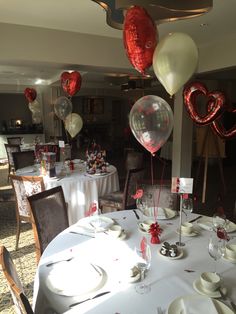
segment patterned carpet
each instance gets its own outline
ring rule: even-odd
[[[33,284],[36,268],[36,258],[33,234],[30,224],[23,224],[19,243],[19,247],[17,251],[15,249],[16,235],[15,203],[11,201],[9,202],[4,202],[0,201],[0,245],[4,245],[9,251],[12,257],[25,292],[30,302],[32,302],[33,290]],[[0,271],[0,313],[15,313],[11,295],[2,271]],[[8,172],[8,165],[0,165],[0,191],[10,188],[7,178]]]

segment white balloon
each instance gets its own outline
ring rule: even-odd
[[[195,71],[198,63],[198,49],[195,43],[192,38],[188,35],[184,33],[180,33],[176,32],[166,36],[158,44],[154,52],[153,59],[153,68],[156,75],[158,79],[170,95],[174,94],[189,80]]]
[[[37,100],[33,100],[35,101],[29,103],[28,105],[31,112],[36,112],[34,113],[38,112],[41,113],[41,107],[38,101]]]
[[[32,118],[33,124],[40,124],[42,121],[42,117],[40,112],[33,112],[32,114]]]
[[[72,113],[66,116],[64,123],[65,125],[65,129],[68,131],[72,138],[76,136],[82,128],[83,124],[82,118],[77,114],[76,113]]]

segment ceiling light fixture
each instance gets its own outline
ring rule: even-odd
[[[160,24],[166,22],[189,18],[196,17],[208,12],[213,6],[213,0],[174,0],[136,0],[132,1],[124,0],[105,0],[101,1],[97,0],[92,0],[100,5],[106,11],[107,15],[107,24],[112,27],[118,29],[123,29],[123,26],[125,11],[132,6],[135,5],[141,6],[145,8],[156,24]]]

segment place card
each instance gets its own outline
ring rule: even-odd
[[[171,192],[174,193],[185,194],[192,194],[193,186],[193,178],[185,178],[173,177],[172,180]]]

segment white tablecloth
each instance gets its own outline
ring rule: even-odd
[[[76,227],[72,226],[56,237],[49,245],[44,252],[39,264],[35,279],[34,294],[35,314],[51,313],[50,310],[62,313],[68,310],[67,314],[80,313],[99,314],[113,314],[117,313],[128,314],[157,314],[157,305],[166,310],[171,302],[177,297],[187,295],[197,295],[192,283],[205,271],[214,271],[214,262],[208,253],[207,249],[210,232],[199,228],[199,236],[183,237],[182,241],[186,244],[183,248],[184,254],[182,259],[171,260],[159,254],[161,245],[151,244],[152,258],[151,266],[144,281],[151,285],[151,292],[143,295],[138,294],[135,290],[136,283],[127,283],[122,276],[121,266],[134,264],[133,255],[133,248],[139,245],[140,241],[144,235],[137,229],[137,219],[132,211],[126,210],[105,215],[113,218],[124,228],[127,234],[127,238],[123,240],[112,240],[108,237],[92,238],[68,232]],[[80,304],[69,311],[69,305],[81,299],[81,297],[68,297],[59,295],[50,291],[46,284],[46,280],[53,266],[45,266],[50,262],[67,258],[71,256],[85,257],[89,261],[102,267],[108,275],[108,279],[104,287],[92,295],[106,290],[112,292],[98,298]],[[229,297],[236,303],[236,268],[234,264],[222,259],[218,261],[217,270],[223,278],[223,286],[227,288]],[[179,217],[168,220],[161,220],[160,224],[163,229],[163,233],[161,237],[161,242],[167,241],[172,244],[179,240],[176,231],[178,227]],[[189,219],[197,216],[191,213]],[[148,243],[151,236],[147,235]],[[79,281],[78,285],[84,284]],[[68,269],[71,263],[68,262]]]
[[[68,205],[68,216],[70,225],[76,223],[80,218],[84,217],[86,212],[90,206],[92,202],[98,202],[98,197],[106,194],[111,192],[119,190],[119,180],[117,170],[114,166],[110,165],[107,170],[108,170],[108,174],[101,176],[92,176],[86,175],[85,171],[80,169],[78,165],[75,165],[75,170],[66,175],[55,177],[57,178],[49,178],[45,177],[44,181],[46,189],[49,189],[61,185],[63,189],[66,201]],[[30,171],[34,167],[28,167],[23,169],[19,169],[17,172],[18,175],[39,175],[39,173],[31,172],[31,173],[26,171]],[[58,163],[56,167],[56,173],[59,174],[61,167],[61,163]]]

